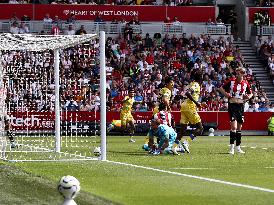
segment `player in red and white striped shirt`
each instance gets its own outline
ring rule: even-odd
[[[169,126],[172,127],[172,117],[171,113],[167,111],[166,105],[164,103],[160,103],[159,106],[159,112],[158,112],[152,117],[156,120],[159,120],[161,124],[164,124]]]
[[[236,77],[232,77],[227,80],[222,86],[219,90],[224,96],[228,98],[228,111],[230,115],[230,122],[231,126],[230,137],[230,149],[229,153],[234,155],[234,143],[236,140],[236,148],[238,153],[246,153],[240,148],[241,140],[241,131],[242,125],[244,121],[244,105],[245,101],[250,99],[252,96],[252,92],[249,84],[247,80],[243,79],[246,73],[245,68],[239,66],[236,70]]]

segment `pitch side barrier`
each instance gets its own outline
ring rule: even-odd
[[[46,132],[50,133],[54,131],[54,122],[55,116],[54,112],[10,112],[10,118],[13,129],[16,133],[22,133],[27,132],[29,133]],[[60,119],[61,117],[61,132],[71,133],[75,133],[80,132],[88,134],[93,134],[100,129],[100,112],[76,111],[67,111],[65,112],[61,112]],[[266,120],[273,114],[270,112],[246,112],[245,115],[245,121],[243,129],[246,130],[267,130],[267,125]],[[209,125],[214,126],[219,130],[229,130],[229,116],[227,112],[213,112],[199,112],[200,115],[205,126]],[[149,125],[152,114],[151,110],[147,112],[134,112],[134,119],[135,117],[137,131],[143,129],[146,131],[147,127],[143,125]],[[111,123],[113,119],[114,120],[118,120],[120,116],[120,112],[107,112],[107,123]],[[179,124],[180,118],[180,111],[176,111],[172,112],[176,124]]]

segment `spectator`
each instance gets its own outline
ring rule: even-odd
[[[52,17],[51,19],[49,13],[46,13],[45,17],[43,19],[44,24],[51,24],[52,22]]]
[[[215,23],[213,22],[211,18],[210,17],[206,23],[206,25],[215,25]]]
[[[18,4],[17,0],[9,0],[9,4]]]
[[[19,18],[17,17],[16,12],[14,12],[11,17],[10,19],[10,23],[17,22],[19,22]]]
[[[127,24],[132,25],[140,25],[140,23],[138,19],[138,16],[134,16],[132,20],[128,22],[130,23]]]
[[[181,25],[181,23],[178,19],[176,15],[173,20],[173,23],[171,23],[175,26],[177,26]]]
[[[104,23],[104,21],[101,15],[98,14],[95,19],[94,22],[99,23]]]
[[[29,29],[27,25],[23,22],[20,23],[22,24],[20,24],[18,33],[21,34],[29,33]]]
[[[23,15],[21,19],[21,21],[30,21],[30,17],[26,15]]]
[[[19,29],[18,24],[16,21],[14,21],[11,26],[10,29],[10,33],[14,34],[18,34],[19,33]]]
[[[149,49],[153,47],[153,40],[150,38],[149,33],[147,33],[145,38],[143,39],[144,45],[144,47]]]
[[[65,105],[65,109],[68,111],[75,111],[79,110],[79,108],[78,104],[73,98],[73,96],[70,96],[69,101],[68,99]]]
[[[75,33],[76,33],[72,24],[71,23],[68,27],[68,30],[66,32],[67,35],[75,35]]]
[[[52,24],[51,34],[54,35],[60,35],[60,31],[61,33],[59,26],[56,24]]]
[[[56,14],[53,20],[52,19],[52,24],[54,24],[58,26],[60,29],[61,24],[61,21],[57,15]]]
[[[67,23],[71,24],[75,24],[76,22],[76,18],[75,14],[71,13],[69,18],[67,19]]]
[[[131,42],[132,41],[133,31],[132,26],[131,28],[130,24],[126,24],[125,28],[124,29],[124,39],[126,39],[126,40]]]
[[[86,30],[85,29],[84,25],[81,25],[80,29],[76,31],[77,32],[74,34],[79,35],[87,34]]]
[[[134,97],[135,102],[139,102],[139,103],[143,102],[144,99],[140,92],[141,91],[137,91]]]

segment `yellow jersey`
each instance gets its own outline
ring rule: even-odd
[[[134,101],[135,102],[133,97],[131,98],[128,97],[130,96],[127,96],[124,98],[124,102],[122,107],[121,112],[125,113],[127,112],[131,112]]]
[[[160,99],[157,101],[161,102],[163,98],[168,98],[170,101],[172,94],[171,90],[165,87],[161,89],[160,90],[159,95],[158,99]]]
[[[162,103],[163,102],[163,98],[168,98],[170,101],[172,94],[171,90],[165,87],[163,88],[161,88],[159,92],[158,99],[158,105],[154,108],[153,111],[153,116],[157,113],[159,112],[159,103]]]
[[[198,83],[194,81],[190,83],[188,91],[189,89],[190,91],[190,92],[194,100],[198,102],[200,95],[200,87],[199,83]],[[187,97],[186,102],[189,104],[194,104],[195,106],[195,103],[188,98]]]

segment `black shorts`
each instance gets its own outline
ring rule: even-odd
[[[233,103],[229,103],[228,106],[228,111],[230,115],[230,120],[231,122],[236,120],[239,123],[243,123],[244,121],[244,104]]]

